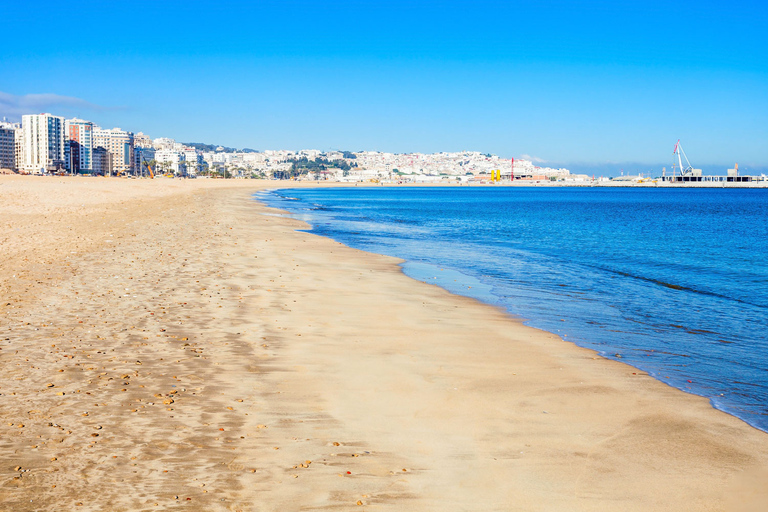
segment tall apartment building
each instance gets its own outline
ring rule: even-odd
[[[93,136],[94,126],[92,122],[74,118],[65,120],[65,129],[67,141],[69,145],[69,170],[76,173],[83,172],[89,173],[93,172]]]
[[[64,118],[47,113],[36,115],[22,115],[22,162],[18,167],[24,172],[37,174],[64,169],[66,165],[67,153],[65,139]]]
[[[0,169],[16,170],[16,133],[17,127],[10,123],[0,122]]]
[[[134,137],[132,132],[123,131],[119,128],[115,128],[107,130],[100,127],[94,127],[93,138],[93,147],[104,147],[109,155],[109,168],[106,173],[110,175],[128,173],[133,173],[135,168],[134,155]]]

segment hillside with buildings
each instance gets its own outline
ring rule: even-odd
[[[117,128],[105,129],[89,121],[76,118],[68,119],[47,113],[23,115],[21,123],[0,122],[0,169],[25,174],[76,174],[141,177],[156,174],[177,177],[208,176],[242,178],[353,181],[382,181],[415,183],[452,181],[525,180],[586,180],[587,176],[574,176],[567,170],[535,166],[531,161],[506,159],[474,151],[400,154],[372,151],[362,152],[306,150],[244,150],[204,143],[180,143],[171,138],[163,137],[153,139],[141,132],[135,133]]]

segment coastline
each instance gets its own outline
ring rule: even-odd
[[[185,505],[192,510],[262,510],[314,508],[393,510],[575,510],[738,510],[738,501],[767,502],[761,484],[768,468],[768,435],[710,407],[707,400],[677,391],[623,364],[601,358],[554,335],[524,326],[496,308],[405,277],[395,258],[365,253],[305,232],[298,220],[257,214],[272,211],[249,197],[263,184],[171,182],[160,193],[143,184],[106,185],[75,179],[55,182],[109,188],[112,196],[79,207],[76,195],[26,214],[24,228],[12,217],[3,229],[1,288],[5,300],[0,357],[3,424],[1,510],[34,510],[59,508],[132,510]],[[21,185],[18,204],[33,204],[43,184]]]
[[[759,304],[766,291],[755,285],[765,273],[752,263],[734,247],[728,272],[741,279],[717,282],[718,269],[712,269],[704,262],[721,260],[711,237],[699,242],[687,231],[664,227],[670,221],[686,225],[698,219],[703,226],[721,221],[705,214],[729,207],[728,197],[753,198],[736,201],[744,212],[738,219],[743,228],[761,219],[758,194],[713,191],[679,194],[656,190],[576,189],[445,188],[402,189],[385,187],[356,190],[295,188],[260,193],[256,196],[272,207],[288,210],[294,218],[311,223],[311,232],[365,251],[406,259],[402,266],[405,275],[503,309],[530,326],[556,334],[580,346],[595,350],[603,357],[628,364],[679,390],[707,398],[711,405],[768,433],[765,411],[766,389],[757,373],[764,365],[763,328],[753,326],[763,317]],[[707,206],[691,218],[670,219],[654,212],[650,220],[641,208],[669,201],[671,207],[685,201],[692,209],[704,202]],[[644,240],[645,234],[661,230],[666,244],[696,262],[687,270],[669,272],[675,259],[656,259],[655,252],[665,250],[656,240]],[[740,247],[751,247],[754,256],[761,254],[762,239],[750,229],[738,238]],[[529,214],[530,206],[543,202],[552,203],[542,215]],[[586,214],[595,203],[608,206],[598,215]],[[566,218],[584,208],[579,221],[541,220]],[[483,227],[484,222],[495,226],[491,241]],[[623,204],[631,214],[616,211],[615,204]],[[746,301],[741,307],[731,309],[731,301]],[[683,319],[673,312],[688,309]],[[734,232],[739,224],[729,224]]]

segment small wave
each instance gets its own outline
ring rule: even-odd
[[[675,324],[667,324],[668,326],[673,328],[682,330],[689,334],[709,335],[722,336],[722,334],[714,331],[703,329],[692,329],[687,327],[683,325]]]
[[[760,308],[768,308],[766,305],[752,302],[706,290],[699,289],[667,282],[655,278],[634,274],[624,271],[598,266],[591,266],[607,272],[642,281],[652,283],[667,288],[675,290],[693,293],[706,296],[718,298]]]

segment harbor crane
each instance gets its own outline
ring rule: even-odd
[[[676,173],[676,167],[680,169],[681,176],[692,175],[693,173],[693,168],[690,163],[683,149],[679,139],[678,140],[674,147],[673,155],[677,155],[677,161],[673,158],[672,172],[673,180]],[[686,165],[684,168],[682,162],[683,157],[686,161]]]

